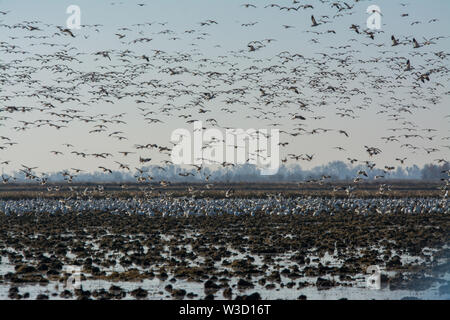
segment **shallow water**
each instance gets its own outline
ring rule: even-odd
[[[450,290],[448,289],[443,292],[439,292],[439,287],[450,283],[450,273],[446,273],[440,278],[442,283],[435,283],[426,290],[390,290],[389,286],[378,289],[367,288],[366,281],[368,275],[360,274],[352,277],[353,281],[346,282],[353,286],[342,286],[343,280],[338,286],[327,289],[319,290],[315,285],[317,277],[304,276],[293,280],[281,274],[281,281],[284,287],[275,282],[267,282],[275,285],[274,289],[268,289],[256,282],[261,276],[253,277],[254,288],[244,290],[237,289],[238,277],[231,277],[229,284],[233,291],[233,299],[236,295],[251,294],[258,291],[262,299],[279,299],[292,300],[297,299],[300,295],[304,295],[309,299],[316,300],[334,300],[344,298],[354,300],[380,299],[387,300],[396,300],[408,298],[421,299],[450,300]],[[147,299],[173,299],[170,293],[165,290],[166,286],[170,284],[176,289],[184,289],[188,293],[193,293],[197,295],[194,299],[202,299],[206,296],[203,282],[187,281],[183,279],[178,279],[174,282],[168,281],[173,277],[169,272],[167,280],[156,278],[139,281],[110,281],[90,279],[88,274],[85,274],[89,279],[80,282],[83,290],[93,291],[103,289],[107,291],[113,285],[121,287],[127,294],[124,299],[134,299],[129,292],[138,288],[142,288],[148,291]],[[63,300],[59,295],[65,288],[63,282],[50,281],[48,285],[32,284],[16,285],[19,289],[19,294],[30,293],[29,299],[34,299],[40,294],[45,294],[52,300]],[[321,264],[329,266],[340,266],[341,262],[332,255],[326,253],[321,259],[313,255],[309,256],[312,260],[309,266]],[[0,275],[4,275],[10,272],[14,272],[14,265],[8,262],[8,257],[3,255],[0,266]],[[277,256],[280,265],[287,267],[294,264],[289,258],[291,254],[281,254]],[[0,283],[0,299],[8,299],[8,292],[11,284]],[[114,271],[118,272],[127,271],[122,266],[118,265],[113,268],[102,268],[109,273]],[[260,267],[263,263],[262,256],[253,255],[254,264]],[[246,255],[230,249],[236,255],[230,261],[243,259]],[[223,299],[223,288],[214,293],[215,299]],[[402,261],[415,261],[417,258],[404,255]],[[278,269],[272,265],[266,269],[266,275]],[[300,289],[297,288],[299,282],[306,282],[310,284]],[[215,264],[219,271],[225,269],[220,261]],[[296,283],[292,288],[288,288],[286,284],[292,281]],[[324,276],[322,278],[336,280],[340,277]],[[396,272],[383,272],[392,277]],[[133,268],[143,271],[147,269],[133,266]],[[192,267],[198,263],[191,263]]]

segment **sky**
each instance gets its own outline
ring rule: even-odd
[[[387,67],[394,65],[367,61],[382,56],[379,51],[390,51],[384,57],[408,57],[418,71],[430,69],[425,59],[440,51],[449,52],[449,38],[440,39],[434,44],[417,49],[430,54],[426,57],[408,55],[413,51],[411,44],[391,47],[391,35],[404,39],[418,38],[419,43],[436,36],[449,36],[450,24],[450,2],[445,0],[425,1],[405,1],[406,6],[402,6],[403,1],[347,1],[354,6],[351,15],[333,18],[338,10],[318,1],[309,1],[315,8],[289,12],[263,7],[271,3],[291,6],[293,1],[169,1],[165,0],[139,1],[2,1],[0,3],[0,11],[9,12],[0,16],[0,24],[12,25],[26,21],[35,21],[46,30],[32,33],[27,30],[0,28],[0,42],[16,45],[28,53],[21,55],[1,51],[0,63],[7,64],[13,60],[56,52],[56,48],[35,44],[41,42],[26,35],[51,35],[59,32],[56,26],[64,26],[68,17],[66,7],[74,4],[80,7],[82,29],[73,31],[75,38],[64,35],[58,35],[44,41],[72,46],[72,52],[88,53],[78,57],[83,62],[70,65],[85,72],[105,72],[101,67],[119,63],[114,56],[112,63],[91,54],[103,50],[133,50],[136,54],[149,56],[153,65],[162,67],[149,68],[135,80],[151,79],[169,83],[175,79],[161,72],[165,63],[153,59],[154,50],[162,50],[172,56],[181,53],[189,53],[193,59],[207,58],[211,61],[225,61],[236,65],[238,75],[251,71],[254,66],[261,68],[280,64],[278,55],[282,52],[296,53],[334,65],[327,57],[334,52],[330,47],[350,45],[349,50],[355,50],[352,59],[365,61],[344,68],[346,72],[359,72],[366,69],[380,77],[380,95],[369,89],[375,79],[360,74],[354,82],[347,83],[349,88],[358,88],[367,93],[354,96],[350,101],[338,99],[336,95],[311,88],[309,80],[318,74],[315,64],[300,61],[287,63],[290,67],[299,66],[303,74],[296,84],[303,98],[314,106],[310,111],[301,110],[294,104],[284,108],[262,105],[257,91],[247,93],[244,99],[249,104],[233,106],[235,113],[229,114],[220,110],[227,105],[219,98],[204,107],[213,111],[205,115],[196,113],[198,106],[186,111],[209,127],[204,120],[214,117],[222,128],[229,127],[248,129],[268,128],[291,131],[294,126],[289,114],[300,113],[307,117],[305,127],[308,132],[318,127],[334,130],[316,135],[306,134],[293,138],[282,134],[280,141],[290,142],[286,148],[282,148],[280,158],[289,158],[288,154],[314,154],[314,159],[310,161],[288,159],[288,163],[297,163],[307,168],[349,158],[374,161],[381,167],[388,165],[402,165],[394,159],[408,157],[403,166],[422,165],[441,159],[449,159],[450,132],[448,72],[443,72],[419,88],[440,98],[437,104],[420,101],[408,94],[409,87],[393,88],[382,82],[383,76],[400,73]],[[175,97],[173,102],[163,95],[159,97],[145,97],[156,104],[136,104],[136,97],[126,97],[111,103],[100,101],[85,106],[74,102],[57,105],[55,111],[70,108],[82,109],[85,115],[115,115],[126,113],[122,119],[127,123],[110,126],[106,132],[97,134],[89,133],[95,125],[72,121],[66,128],[58,129],[32,126],[24,131],[15,131],[20,121],[34,121],[47,117],[44,112],[12,113],[0,112],[0,116],[11,117],[0,121],[0,136],[5,136],[18,143],[0,151],[0,161],[11,161],[1,166],[2,172],[6,174],[21,168],[21,164],[38,167],[38,172],[52,172],[72,168],[94,171],[100,166],[118,169],[115,161],[128,163],[132,167],[139,167],[138,156],[153,158],[151,164],[158,164],[166,157],[154,151],[136,151],[134,145],[153,143],[170,147],[170,136],[173,131],[180,128],[193,129],[176,111],[169,115],[160,109],[170,103],[180,106],[192,103],[191,97]],[[394,133],[388,129],[400,127],[399,121],[393,121],[380,109],[394,114],[398,111],[393,107],[383,109],[380,105],[392,103],[391,97],[398,99],[398,104],[426,105],[427,109],[416,109],[399,115],[419,130],[432,128],[437,131],[420,133],[433,139],[402,140],[397,143],[387,143],[380,137],[409,133],[404,131]],[[38,106],[43,99],[21,97],[17,92],[34,92],[35,88],[28,87],[22,83],[11,84],[0,82],[1,107],[16,105]],[[364,29],[368,15],[365,9],[372,4],[379,5],[382,15],[382,26],[374,41],[355,33],[349,26],[356,24]],[[73,144],[75,150],[89,153],[102,152],[114,154],[113,158],[103,159],[74,157],[64,143]],[[44,86],[58,85],[58,76],[50,72],[41,71],[31,76]],[[148,124],[137,108],[145,106],[156,112],[153,117],[161,119],[164,123]],[[277,39],[256,52],[248,52],[248,45],[252,40]],[[259,107],[281,117],[270,119],[256,118],[252,107]],[[330,22],[312,29],[310,15],[331,17]],[[83,101],[91,99],[90,86],[76,87],[78,97]],[[175,78],[184,83],[204,83],[202,78],[186,74]],[[278,75],[266,73],[256,80],[268,88]],[[374,158],[368,156],[364,145],[381,148],[382,153]],[[198,62],[172,62],[166,66],[186,66],[192,70],[198,67]],[[338,116],[339,107],[354,111],[356,118]],[[120,141],[107,135],[118,129],[128,140]],[[131,39],[150,37],[152,42],[130,44]],[[420,147],[415,152],[399,146],[404,143],[411,143]],[[40,68],[39,63],[32,59],[17,63]],[[118,151],[138,152],[128,157],[119,156]],[[202,27],[199,23],[211,19],[218,23]],[[124,44],[119,40],[116,33],[126,33]],[[316,35],[307,31],[326,32],[328,29],[336,32]],[[436,148],[440,150],[428,154],[423,148]],[[50,154],[53,149],[65,153],[58,156]],[[244,8],[245,3],[253,3],[257,8]],[[344,130],[349,134],[349,138],[335,131]],[[241,24],[257,22],[254,26],[245,27]],[[152,26],[135,26],[148,21]],[[171,35],[160,34],[165,30],[172,30]],[[118,31],[123,27],[128,27],[131,31]],[[371,42],[385,46],[364,45]],[[337,151],[336,146],[342,147],[346,151]],[[448,58],[441,63],[448,67]],[[311,117],[323,117],[312,122]],[[191,35],[186,30],[196,30]],[[181,40],[169,40],[178,36]],[[412,83],[409,77],[405,82]],[[238,87],[241,83],[230,85]]]

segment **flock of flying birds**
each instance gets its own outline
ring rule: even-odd
[[[357,121],[364,112],[376,108],[376,114],[392,125],[388,134],[381,136],[379,145],[361,145],[367,157],[359,160],[348,153],[343,145],[333,146],[333,152],[344,155],[349,164],[363,164],[367,169],[359,171],[353,182],[364,181],[371,170],[380,168],[386,173],[375,178],[387,178],[396,167],[409,162],[419,152],[430,156],[430,161],[443,165],[447,163],[450,137],[436,128],[422,127],[414,120],[415,113],[425,110],[433,111],[448,94],[448,53],[436,48],[449,36],[439,35],[427,39],[418,35],[401,35],[387,30],[369,30],[363,23],[343,26],[338,20],[366,11],[362,1],[320,1],[310,4],[295,0],[287,5],[254,3],[243,3],[238,10],[275,10],[289,14],[300,14],[303,19],[299,25],[280,24],[280,32],[295,32],[308,35],[308,47],[326,49],[311,55],[283,50],[273,38],[258,39],[241,44],[239,50],[228,50],[219,44],[213,46],[224,54],[216,56],[202,52],[202,44],[214,38],[214,30],[222,21],[211,19],[195,22],[190,30],[173,30],[168,22],[144,22],[118,27],[111,35],[116,43],[115,49],[81,50],[73,42],[105,38],[106,27],[100,24],[82,25],[80,31],[39,21],[14,22],[14,11],[0,11],[0,31],[9,40],[0,42],[0,51],[3,57],[0,66],[1,103],[0,108],[0,166],[4,169],[15,165],[26,179],[46,184],[48,179],[46,173],[36,173],[39,165],[32,165],[32,157],[18,164],[8,158],[17,143],[7,132],[23,133],[45,127],[54,129],[55,135],[75,124],[82,124],[89,135],[101,135],[121,147],[115,153],[98,150],[91,152],[71,141],[48,150],[49,156],[71,156],[79,160],[95,158],[98,163],[97,169],[108,174],[118,170],[135,173],[136,180],[141,183],[151,182],[153,178],[148,173],[147,166],[156,164],[161,171],[170,163],[171,143],[164,145],[150,141],[131,141],[127,134],[128,116],[135,111],[148,126],[147,132],[155,134],[173,118],[191,124],[200,119],[210,127],[231,128],[221,118],[247,118],[269,127],[280,128],[280,148],[286,150],[281,163],[310,162],[319,157],[313,153],[295,153],[296,141],[314,135],[332,135],[341,140],[351,139],[352,132],[339,126],[340,121]],[[407,4],[399,4],[398,20],[413,29],[415,25],[439,23],[438,19],[410,20]],[[399,153],[388,163],[376,162],[385,144],[396,144]],[[171,42],[188,41],[176,51],[159,49],[153,45],[157,40]],[[99,104],[127,106],[119,113],[93,113]],[[59,173],[68,182],[76,181],[77,175],[87,170],[83,168],[68,168]],[[192,169],[178,172],[182,178],[202,173],[203,165],[194,165]],[[337,34],[347,40],[338,46],[326,46],[329,38]],[[239,22],[243,32],[259,26],[263,21]],[[318,123],[327,117],[333,117],[334,128],[322,128]],[[13,182],[15,177],[2,174],[3,183]],[[362,49],[371,47],[370,58],[365,58]],[[323,182],[333,177],[326,176],[309,182]],[[216,165],[233,168],[233,163],[222,162]],[[279,50],[275,55],[264,54],[266,50]],[[149,4],[139,3],[138,8],[145,8]],[[169,181],[158,181],[163,187]],[[449,179],[444,179],[446,191]],[[259,154],[249,154],[249,159]],[[154,158],[164,159],[156,163]],[[115,6],[125,3],[113,2]]]

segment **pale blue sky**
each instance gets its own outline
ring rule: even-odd
[[[273,1],[247,1],[259,7],[247,9],[241,6],[245,1],[229,0],[206,1],[202,0],[190,1],[145,0],[135,1],[26,1],[2,0],[0,4],[0,11],[11,11],[6,15],[0,15],[0,23],[12,24],[37,20],[50,25],[41,35],[59,31],[53,26],[64,25],[68,16],[65,11],[68,5],[75,4],[80,6],[82,14],[81,23],[89,25],[100,24],[99,33],[90,28],[74,31],[76,38],[57,37],[48,41],[77,47],[76,51],[89,53],[83,64],[76,66],[79,71],[102,71],[98,65],[108,65],[104,60],[94,62],[90,53],[108,49],[124,50],[129,48],[138,54],[152,55],[155,48],[171,54],[178,52],[201,53],[197,58],[220,60],[220,56],[227,56],[226,60],[243,69],[255,64],[262,68],[278,62],[276,55],[285,51],[319,59],[319,52],[331,54],[330,46],[353,45],[350,49],[359,50],[354,59],[369,59],[381,56],[379,51],[392,50],[387,56],[408,57],[414,66],[427,66],[420,56],[409,57],[413,45],[391,47],[391,35],[401,38],[415,37],[421,42],[435,36],[449,36],[450,24],[450,2],[445,0],[421,1],[347,1],[355,6],[352,15],[334,19],[329,23],[312,30],[310,16],[334,15],[337,11],[317,1],[309,1],[315,8],[290,12],[263,7]],[[171,131],[177,128],[193,128],[177,116],[157,116],[165,123],[149,126],[143,121],[132,99],[126,98],[114,104],[99,103],[84,109],[86,114],[94,115],[100,113],[117,114],[125,112],[127,124],[111,127],[107,133],[116,130],[123,131],[128,141],[118,141],[105,134],[88,134],[94,125],[71,122],[70,127],[57,131],[51,128],[32,128],[21,133],[12,130],[19,120],[29,121],[43,118],[42,114],[0,114],[14,119],[1,122],[0,135],[8,136],[19,144],[0,152],[0,160],[11,160],[11,164],[2,168],[6,173],[19,168],[21,164],[38,166],[40,171],[55,171],[73,167],[94,171],[99,165],[117,169],[113,161],[122,161],[138,167],[137,158],[121,158],[116,151],[133,151],[133,145],[151,143],[168,146]],[[289,147],[281,154],[283,159],[287,153],[302,153],[315,154],[315,161],[299,163],[306,168],[334,160],[345,160],[349,157],[368,161],[363,145],[377,146],[384,152],[375,159],[379,166],[396,165],[395,158],[408,157],[407,165],[428,163],[439,157],[449,159],[449,149],[441,146],[450,144],[450,140],[441,140],[450,135],[449,128],[449,97],[441,95],[442,101],[436,105],[429,105],[430,109],[401,115],[421,129],[434,128],[438,132],[423,135],[437,135],[433,140],[405,141],[401,143],[412,142],[422,148],[415,153],[399,148],[400,143],[386,143],[379,138],[395,134],[388,130],[399,125],[387,120],[386,114],[377,114],[388,97],[369,94],[373,101],[363,111],[354,108],[362,103],[358,97],[350,102],[340,102],[326,96],[327,106],[314,106],[314,113],[305,113],[306,117],[325,116],[323,120],[309,121],[306,129],[311,130],[315,128],[344,129],[350,134],[350,139],[334,133],[298,137],[294,139],[282,136],[280,140],[290,142]],[[268,128],[272,122],[281,123],[279,130],[290,130],[293,122],[280,119],[269,121],[245,117],[254,114],[249,108],[256,105],[254,94],[246,98],[251,104],[236,109],[237,113],[230,115],[219,111],[224,105],[212,107],[213,112],[206,116],[194,114],[197,119],[216,118],[221,126],[230,126],[242,128]],[[376,35],[375,41],[359,36],[357,43],[348,40],[358,36],[349,28],[354,23],[364,29],[368,15],[364,12],[369,4],[377,4],[382,10],[382,33]],[[13,43],[30,52],[27,56],[52,52],[48,47],[29,45],[37,41],[23,38],[31,32],[1,28],[0,41]],[[106,160],[82,159],[71,156],[62,143],[72,143],[77,151],[114,153],[116,157]],[[278,40],[251,54],[253,60],[233,57],[231,52],[245,50],[244,54],[249,56],[247,45],[250,41],[271,38]],[[127,33],[126,41],[147,35],[154,40],[146,44],[122,45],[115,34],[122,26],[134,30]],[[367,68],[381,76],[392,72],[384,64],[364,64],[354,66],[354,72]],[[447,37],[436,44],[417,49],[429,52],[449,52],[450,42]],[[355,109],[358,119],[341,118],[336,115],[336,107]],[[319,93],[304,87],[304,97],[317,103],[321,98]],[[399,90],[393,95],[405,104],[417,103],[403,91]],[[19,98],[13,102],[18,105],[37,105],[36,100]],[[47,85],[55,84],[51,74],[41,74],[38,78]],[[171,78],[156,71],[145,75],[149,78],[167,80]],[[24,87],[2,87],[2,94],[28,89]],[[441,80],[444,88],[437,88],[438,93],[448,91],[448,74]],[[313,35],[304,31],[326,31],[332,29],[336,34]],[[155,151],[139,154],[154,158],[156,163],[162,159]],[[217,21],[217,25],[203,27],[198,23],[210,19]],[[285,116],[290,112],[300,112],[292,107],[288,110],[273,110]],[[423,147],[439,147],[439,152],[427,154]],[[66,155],[56,157],[50,154],[50,150],[62,150]],[[194,37],[203,32],[208,33],[204,40],[195,41]],[[168,36],[157,33],[166,29],[174,30],[174,34]],[[147,22],[156,23],[149,27],[138,27],[132,25]],[[386,45],[381,48],[362,45],[370,42]],[[258,22],[254,27],[241,27],[242,23]],[[259,63],[253,59],[273,58],[270,62]],[[157,99],[158,105],[153,110],[161,107],[168,101]],[[356,83],[352,86],[365,90],[365,83]],[[1,60],[10,61],[14,57],[2,54]],[[291,6],[293,1],[277,1],[276,3]],[[335,151],[334,146],[343,146],[347,152]],[[306,67],[305,77],[309,77],[309,65],[303,66],[299,62],[299,67]],[[191,29],[198,30],[194,35],[183,33]],[[177,41],[167,40],[173,36],[183,38]],[[60,106],[77,108],[77,103]],[[311,37],[320,40],[317,44],[310,42]],[[184,81],[194,81],[188,77],[179,77]],[[270,84],[270,76],[261,80]],[[85,90],[81,92],[83,98],[89,95]],[[286,30],[282,25],[295,26]],[[14,104],[6,101],[1,106]],[[404,13],[408,13],[409,17],[400,17]],[[146,3],[141,8],[137,3]],[[194,41],[198,46],[189,46]],[[438,22],[427,23],[432,19]],[[415,21],[421,24],[410,25]],[[156,24],[168,22],[163,26]],[[409,4],[401,7],[402,2]]]

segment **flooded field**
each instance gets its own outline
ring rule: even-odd
[[[132,199],[49,200],[45,199],[0,201],[0,299],[342,299],[450,299],[449,202],[438,198],[362,199],[291,198],[245,199],[209,199],[175,198],[169,200],[163,197],[144,200]],[[374,274],[366,273],[371,269],[379,270]],[[369,277],[379,282],[368,282]]]

